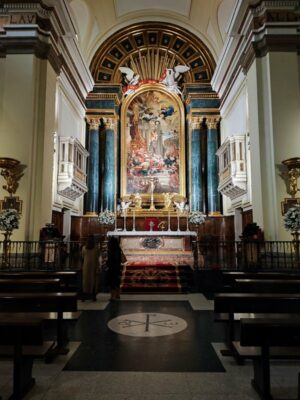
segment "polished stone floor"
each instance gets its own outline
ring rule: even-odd
[[[213,322],[213,303],[201,294],[169,295],[123,295],[120,302],[109,303],[107,294],[99,294],[96,302],[79,302],[78,306],[82,311],[80,319],[69,327],[70,351],[67,356],[60,356],[51,365],[36,360],[34,367],[35,386],[25,399],[82,400],[86,399],[113,400],[230,400],[259,400],[250,383],[253,373],[251,362],[241,366],[236,365],[232,358],[222,356],[219,351],[223,348],[224,332],[222,324]],[[300,370],[300,362],[274,361],[271,367],[272,392],[275,398],[293,399],[297,398],[297,381]],[[12,362],[0,360],[0,392],[3,400],[9,397],[12,387]],[[133,336],[117,330],[132,330]],[[166,330],[174,330],[169,334],[165,334]]]

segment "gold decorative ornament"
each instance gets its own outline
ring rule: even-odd
[[[9,195],[0,201],[0,210],[9,209],[16,209],[19,214],[21,213],[22,209],[22,200],[20,200],[18,196],[13,196],[16,192],[19,186],[19,181],[23,176],[26,165],[20,163],[20,161],[12,158],[6,157],[0,157],[0,169],[1,167],[0,175],[6,180],[6,184],[1,187],[9,193]]]
[[[295,198],[296,195],[299,190],[298,187],[298,179],[300,176],[300,158],[296,157],[285,160],[281,163],[286,166],[288,168],[288,172],[282,172],[282,177],[288,180],[288,193],[292,196],[290,197]]]

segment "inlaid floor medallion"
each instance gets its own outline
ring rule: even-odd
[[[119,334],[138,337],[153,337],[171,335],[182,331],[187,328],[187,322],[183,319],[173,315],[158,313],[134,313],[132,314],[121,315],[109,321],[108,326],[111,330]]]

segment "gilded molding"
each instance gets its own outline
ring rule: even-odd
[[[87,100],[112,100],[114,101],[116,105],[120,105],[121,101],[118,95],[119,94],[111,93],[95,93],[93,92],[88,94]]]
[[[204,116],[191,116],[189,119],[190,125],[191,123],[191,128],[194,129],[200,129],[201,127],[201,125],[204,119]]]
[[[156,79],[160,77],[163,68],[170,68],[178,64],[187,64],[191,65],[191,70],[186,75],[186,80],[190,82],[198,82],[205,83],[209,82],[213,73],[215,66],[215,61],[210,51],[203,42],[192,33],[182,28],[170,23],[156,22],[147,22],[143,22],[134,24],[120,30],[106,40],[99,48],[96,52],[90,66],[92,74],[96,83],[104,84],[110,82],[116,84],[121,82],[121,75],[119,71],[119,67],[131,64],[132,68],[144,79]],[[201,59],[201,64],[196,60]],[[154,64],[150,59],[155,59]]]
[[[220,120],[220,116],[207,116],[206,119],[206,124],[209,130],[210,129],[217,129],[217,126]]]
[[[104,116],[106,117],[102,117],[104,123],[107,130],[108,129],[115,130],[116,126],[117,128],[118,118],[115,116],[108,116],[110,117]]]
[[[100,117],[92,116],[86,116],[86,120],[89,126],[89,130],[97,130],[99,129],[100,121]]]

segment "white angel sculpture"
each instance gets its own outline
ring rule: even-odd
[[[123,81],[124,85],[124,96],[134,93],[135,91],[138,87],[140,77],[137,73],[136,75],[133,70],[127,67],[119,67],[119,69],[124,79]]]
[[[176,206],[177,210],[181,213],[183,213],[185,209],[185,202],[184,200],[179,202],[174,201],[174,203]]]
[[[178,86],[178,79],[180,75],[181,74],[187,72],[190,68],[190,67],[183,65],[178,65],[173,69],[166,69],[164,73],[160,82],[166,85],[167,89],[171,92],[181,95],[182,94]]]
[[[130,201],[121,201],[121,210],[124,214],[125,211],[126,213],[129,207],[132,202]]]

